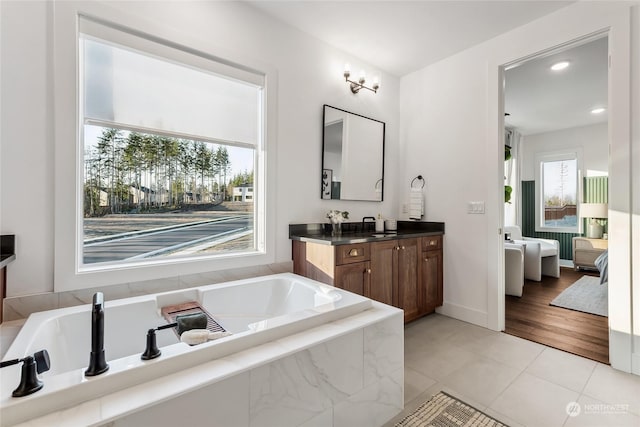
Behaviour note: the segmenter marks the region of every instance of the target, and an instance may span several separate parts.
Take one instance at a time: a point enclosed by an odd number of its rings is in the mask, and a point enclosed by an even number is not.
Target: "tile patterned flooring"
[[[384,426],[391,427],[440,390],[453,395],[512,427],[640,426],[640,377],[615,370],[606,365],[506,334],[492,331],[438,314],[433,314],[405,326],[405,410]],[[574,416],[568,416],[567,405],[576,401],[580,412]]]

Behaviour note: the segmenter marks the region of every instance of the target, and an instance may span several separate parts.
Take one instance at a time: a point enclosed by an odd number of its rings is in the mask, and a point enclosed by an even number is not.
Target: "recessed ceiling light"
[[[551,66],[551,70],[555,71],[559,71],[564,69],[568,67],[571,64],[567,61],[563,61],[556,63]]]
[[[601,107],[597,108],[595,108],[591,110],[591,113],[594,114],[600,114],[607,110],[606,109]]]

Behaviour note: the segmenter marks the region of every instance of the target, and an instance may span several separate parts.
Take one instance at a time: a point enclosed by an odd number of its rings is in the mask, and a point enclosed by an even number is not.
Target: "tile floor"
[[[640,427],[640,376],[623,373],[603,364],[509,335],[492,331],[434,313],[405,327],[405,411],[384,425],[390,427],[440,390],[453,395],[512,427],[525,426],[529,427],[624,426]],[[567,404],[577,401],[580,412],[574,416],[567,415]]]

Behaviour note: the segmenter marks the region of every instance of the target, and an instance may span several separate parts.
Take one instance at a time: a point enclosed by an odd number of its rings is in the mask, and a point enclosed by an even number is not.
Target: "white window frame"
[[[277,85],[277,75],[272,67],[225,51],[212,45],[205,35],[193,35],[180,29],[142,18],[99,2],[55,2],[54,7],[54,62],[55,194],[54,244],[55,250],[54,291],[58,292],[128,283],[169,279],[178,285],[181,276],[273,263],[275,259],[275,208],[274,197],[268,197],[275,187],[275,116]],[[106,265],[88,269],[79,262],[82,255],[82,162],[84,158],[80,117],[81,88],[79,78],[79,19],[80,15],[133,35],[166,45],[177,50],[201,56],[203,61],[218,62],[221,67],[234,68],[241,74],[247,72],[263,76],[263,102],[260,133],[256,168],[254,172],[256,189],[255,208],[256,225],[254,232],[258,250],[245,253],[145,261],[140,263]],[[177,62],[184,58],[176,57]]]
[[[535,158],[535,231],[540,232],[573,233],[580,233],[582,228],[579,213],[579,208],[582,198],[582,187],[581,178],[583,175],[582,148],[572,148],[570,149],[561,150],[550,152],[544,152],[536,153]],[[564,160],[577,160],[576,171],[576,213],[578,218],[576,227],[549,227],[544,225],[544,204],[542,187],[543,183],[542,168],[542,163],[549,162],[561,161]]]

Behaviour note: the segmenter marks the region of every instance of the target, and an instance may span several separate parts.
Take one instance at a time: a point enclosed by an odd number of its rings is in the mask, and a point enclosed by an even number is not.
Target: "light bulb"
[[[366,78],[364,70],[361,70],[360,73],[359,82],[360,84],[364,84],[366,80]]]
[[[349,63],[345,63],[344,69],[344,73],[343,74],[346,79],[348,79],[350,75],[350,65]]]
[[[373,79],[372,87],[375,91],[376,90],[380,87],[379,78],[380,77],[376,76]]]

